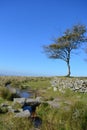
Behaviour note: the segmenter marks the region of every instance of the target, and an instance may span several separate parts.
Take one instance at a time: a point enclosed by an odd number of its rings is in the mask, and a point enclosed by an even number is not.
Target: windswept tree
[[[84,50],[87,55],[87,45],[86,48]],[[84,60],[87,61],[87,58]]]
[[[66,62],[67,64],[68,69],[68,73],[67,76],[70,76],[71,72],[70,71],[70,62],[71,54],[72,50],[79,49],[77,48],[81,47],[82,44],[80,43],[83,43],[87,41],[86,37],[85,33],[86,35],[87,29],[86,31],[86,26],[78,24],[79,25],[74,25],[71,29],[67,29],[64,33],[63,36],[59,37],[54,40],[52,44],[45,46],[43,46],[44,52],[47,54],[48,58],[56,59],[60,59]]]

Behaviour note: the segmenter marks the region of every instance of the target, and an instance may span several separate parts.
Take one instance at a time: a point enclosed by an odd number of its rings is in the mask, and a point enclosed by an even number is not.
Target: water
[[[15,91],[17,95],[21,98],[27,98],[31,97],[34,93],[30,92],[27,91],[29,90],[21,90],[18,88],[12,88],[10,84],[6,85],[6,87],[11,91]],[[31,116],[31,121],[33,125],[35,128],[39,128],[42,124],[42,119],[39,117],[37,116],[33,118]],[[30,106],[26,106],[26,109],[30,111]]]
[[[20,93],[20,97],[28,98],[32,95],[28,93],[29,92],[23,91],[21,92]]]
[[[18,88],[14,88],[10,86],[12,85],[9,84],[5,86],[9,89],[9,90],[13,92],[13,91],[21,98],[28,98],[32,96],[34,94],[32,92],[28,92],[28,90],[21,90]]]
[[[28,92],[26,91],[28,90],[21,90],[17,89],[17,94],[18,94],[20,98],[28,98],[32,96],[32,93]]]
[[[42,124],[42,119],[38,116],[35,117],[30,120],[32,121],[33,125],[35,128],[39,128]]]

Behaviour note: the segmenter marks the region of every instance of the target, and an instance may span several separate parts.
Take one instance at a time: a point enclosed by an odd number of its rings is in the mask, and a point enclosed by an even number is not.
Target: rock
[[[27,104],[32,103],[38,102],[35,100],[37,99],[30,98],[26,98],[26,103],[29,103]]]
[[[53,87],[53,90],[56,91],[57,91],[57,87]]]
[[[61,78],[55,77],[51,82],[51,86],[52,86],[54,91],[60,90],[58,91],[63,92],[66,88],[70,88],[72,90],[76,92],[82,92],[86,93],[87,91],[87,79],[73,78]]]
[[[42,98],[43,97],[36,97],[36,99],[34,99],[38,102],[41,102]]]
[[[28,117],[26,118],[30,117],[31,114],[30,113],[28,110],[26,110],[15,114],[15,117]]]
[[[25,98],[14,98],[13,101],[14,103],[18,102],[16,103],[24,104],[26,100]]]
[[[8,106],[8,112],[10,112],[14,113],[14,108],[13,110],[12,106]]]
[[[26,98],[26,103],[30,105],[33,104],[40,103],[41,101],[40,102],[41,97],[38,97],[34,99],[30,98]]]
[[[59,108],[60,107],[60,103],[59,102],[51,101],[47,101],[47,102],[51,107],[55,108]]]

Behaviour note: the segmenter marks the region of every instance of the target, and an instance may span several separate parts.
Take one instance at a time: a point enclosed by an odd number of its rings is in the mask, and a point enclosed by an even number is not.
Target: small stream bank
[[[16,113],[15,117],[18,117],[16,118],[21,117],[25,117],[29,116],[29,118],[31,122],[35,128],[39,128],[40,127],[42,123],[42,119],[38,116],[36,114],[36,106],[37,108],[40,104],[38,101],[34,100],[32,100],[34,99],[30,97],[32,97],[36,94],[32,91],[26,90],[21,90],[18,88],[14,88],[10,86],[12,85],[8,84],[6,86],[9,90],[11,92],[16,94],[17,96],[18,97],[14,99],[17,101],[18,100],[26,99],[25,100],[22,107],[22,111],[17,112],[17,110],[15,111],[18,113]],[[25,102],[29,99],[31,100],[29,104],[29,102]]]
[[[16,94],[18,97],[23,98],[29,98],[34,96],[35,94],[35,92],[24,89],[22,89],[22,90],[18,88],[13,88],[9,83],[8,85],[7,83],[6,88],[8,88],[10,92]]]

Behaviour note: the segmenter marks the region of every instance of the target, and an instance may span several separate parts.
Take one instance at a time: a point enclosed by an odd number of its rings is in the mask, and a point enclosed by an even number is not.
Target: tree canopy
[[[82,44],[80,43],[83,43],[87,41],[87,38],[85,34],[86,34],[87,30],[85,25],[77,24],[78,25],[74,25],[71,29],[67,29],[63,34],[63,36],[59,37],[54,40],[52,44],[45,46],[43,46],[45,54],[46,53],[48,57],[49,58],[56,59],[60,59],[65,61],[67,64],[68,68],[68,72],[67,76],[70,76],[71,72],[70,71],[70,58],[72,57],[70,57],[72,50],[78,49]]]

